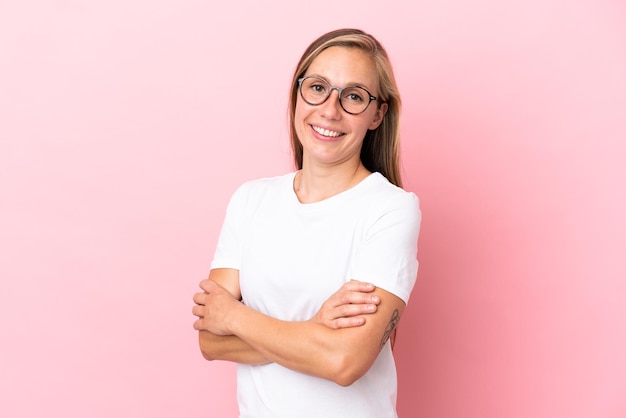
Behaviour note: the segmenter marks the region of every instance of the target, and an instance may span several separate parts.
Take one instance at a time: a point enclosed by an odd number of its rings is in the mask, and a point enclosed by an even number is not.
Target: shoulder
[[[244,201],[256,201],[261,200],[265,197],[272,195],[286,194],[293,189],[293,178],[296,172],[291,172],[278,176],[261,178],[244,182],[234,192],[232,200],[243,202]]]
[[[293,178],[296,173],[288,173],[283,175],[272,177],[261,178],[244,182],[235,191],[231,197],[226,211],[241,221],[246,218],[252,217],[262,209],[271,211],[279,207],[288,207],[294,198],[293,187]]]
[[[395,212],[400,211],[412,215],[419,220],[421,215],[419,199],[415,193],[407,191],[391,183],[381,173],[373,173],[366,179],[367,183],[363,194],[369,201],[368,207],[373,211],[380,213]]]

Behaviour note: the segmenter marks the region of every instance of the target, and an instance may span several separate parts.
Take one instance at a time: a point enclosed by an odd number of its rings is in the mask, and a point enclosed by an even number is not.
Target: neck
[[[364,179],[371,173],[358,160],[358,163],[350,166],[338,167],[312,167],[304,165],[302,169],[296,175],[294,181],[294,190],[298,198],[301,203],[312,203],[324,200],[347,190],[355,186]]]

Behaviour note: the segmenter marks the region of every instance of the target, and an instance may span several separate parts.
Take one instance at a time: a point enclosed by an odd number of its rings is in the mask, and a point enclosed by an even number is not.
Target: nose
[[[339,90],[336,88],[332,88],[329,97],[319,106],[321,115],[329,119],[340,119],[342,114],[342,110],[341,105],[339,99]]]

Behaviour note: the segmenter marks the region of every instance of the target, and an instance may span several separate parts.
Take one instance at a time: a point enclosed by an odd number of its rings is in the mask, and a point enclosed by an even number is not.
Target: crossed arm
[[[263,364],[275,362],[295,371],[324,378],[345,386],[350,385],[368,371],[399,321],[405,306],[404,302],[396,296],[370,284],[356,281],[348,282],[327,300],[313,317],[307,321],[297,322],[281,321],[253,310],[240,302],[239,271],[231,269],[216,269],[211,271],[209,278],[201,283],[202,292],[195,295],[193,313],[199,318],[193,325],[199,332],[200,348],[205,358],[226,360],[249,364]]]

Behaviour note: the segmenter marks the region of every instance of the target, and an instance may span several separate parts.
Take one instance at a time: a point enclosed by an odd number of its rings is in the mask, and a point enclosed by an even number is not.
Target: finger
[[[367,314],[371,314],[377,311],[377,304],[350,304],[348,305],[343,305],[335,308],[335,318],[350,317],[354,317],[360,315]]]
[[[206,280],[202,280],[199,284],[199,286],[202,290],[206,292],[207,290],[207,286],[211,285],[210,284],[210,280],[208,279],[204,279]]]
[[[198,305],[197,305],[192,308],[192,314],[200,318],[204,317],[205,314],[202,306]]]
[[[341,305],[334,308],[330,308],[326,310],[323,314],[323,322],[328,323],[344,318],[356,317],[362,315],[366,315],[374,313],[377,311],[377,305],[373,304],[348,304],[344,305]]]
[[[220,287],[216,282],[210,279],[205,279],[200,282],[200,288],[206,292],[208,292],[213,289]]]
[[[352,317],[348,318],[341,318],[334,321],[332,328],[337,329],[356,327],[361,326],[365,324],[365,318],[361,317]]]
[[[208,293],[210,293],[213,291],[218,291],[222,288],[219,284],[212,280],[208,279],[201,281],[200,284],[201,289]]]
[[[370,292],[374,290],[375,290],[375,286],[372,284],[367,282],[363,282],[356,280],[351,280],[344,284],[344,288],[351,291],[364,292]]]
[[[350,292],[342,292],[338,294],[334,306],[349,304],[379,304],[381,299],[377,296],[369,293],[357,292],[352,291]]]
[[[194,303],[198,304],[199,305],[204,305],[206,300],[206,293],[195,293],[193,299]]]
[[[197,320],[193,323],[193,328],[196,330],[202,330],[202,326],[201,318]]]

